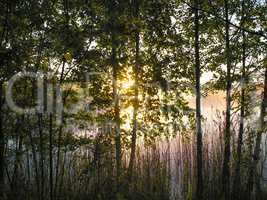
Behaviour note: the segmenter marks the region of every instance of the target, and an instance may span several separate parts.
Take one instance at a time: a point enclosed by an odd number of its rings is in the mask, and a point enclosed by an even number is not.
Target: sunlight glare
[[[120,85],[121,89],[126,90],[132,88],[134,85],[134,80],[129,78],[126,80],[122,81]]]

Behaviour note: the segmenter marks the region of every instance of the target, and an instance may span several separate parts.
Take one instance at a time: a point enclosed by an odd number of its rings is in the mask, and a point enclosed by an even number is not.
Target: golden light
[[[125,108],[122,110],[122,115],[126,116],[126,119],[122,125],[122,129],[123,128],[126,130],[130,130],[131,128],[131,124],[133,117],[133,106],[129,106]]]
[[[118,82],[119,89],[121,94],[123,98],[121,100],[121,117],[125,118],[124,119],[123,123],[121,124],[122,128],[129,131],[130,129],[131,131],[131,126],[133,115],[133,106],[131,105],[129,105],[129,101],[127,101],[134,97],[133,96],[132,92],[130,92],[133,87],[134,87],[135,83],[134,79],[132,77],[132,69],[128,69],[125,73],[122,79],[121,78]]]
[[[134,80],[128,77],[128,79],[126,80],[122,80],[120,84],[120,88],[124,90],[125,90],[129,89],[133,87],[135,82],[134,81]]]
[[[122,78],[118,81],[118,85],[122,92],[126,90],[128,90],[132,88],[133,88],[133,87],[135,83],[134,79],[133,78],[133,70],[130,68],[129,68],[125,70],[124,73],[123,78]]]

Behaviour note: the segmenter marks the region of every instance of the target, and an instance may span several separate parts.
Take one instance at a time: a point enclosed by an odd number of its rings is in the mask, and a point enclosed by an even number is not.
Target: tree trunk
[[[196,84],[195,82],[196,94],[196,122],[197,142],[197,184],[196,199],[201,200],[203,199],[203,174],[202,157],[203,159],[202,153],[202,149],[203,145],[202,140],[201,116],[201,94],[200,77],[201,75],[200,62],[199,47],[200,49],[199,38],[200,33],[199,30],[199,0],[195,0],[194,12],[195,16],[194,20],[195,30],[195,78]]]
[[[57,199],[57,195],[61,195],[56,193],[59,191],[57,191],[58,187],[60,165],[61,153],[61,144],[62,136],[64,121],[64,112],[65,111],[61,110],[60,111],[61,118],[58,133],[57,150],[56,162],[55,175],[55,179],[54,190],[53,194],[55,197],[55,199]],[[56,97],[60,96],[60,101],[62,101],[62,108],[64,107],[65,103],[66,96],[64,99],[61,99],[60,88],[64,80],[64,73],[65,69],[66,61],[64,58],[63,61],[61,73],[60,77],[59,84],[56,89],[57,91]]]
[[[37,193],[38,199],[40,199],[40,187],[39,172],[38,168],[37,155],[35,145],[34,139],[32,135],[32,131],[30,126],[29,129],[30,130],[27,130],[30,141],[31,149],[32,151],[33,165],[35,172],[35,177]],[[30,119],[28,118],[27,117],[28,124],[30,123]]]
[[[40,184],[40,199],[43,200],[44,198],[44,182],[45,184],[44,175],[44,144],[43,129],[42,125],[43,121],[43,117],[42,114],[38,114],[38,122],[39,138],[39,143],[40,151],[39,149],[40,157],[40,169],[41,173],[40,182],[41,186]]]
[[[134,102],[133,121],[132,139],[131,148],[131,152],[129,164],[129,173],[128,171],[129,184],[131,184],[132,179],[133,169],[135,162],[136,147],[137,131],[137,115],[139,103],[138,96],[139,91],[138,88],[139,60],[140,40],[139,32],[138,27],[136,27],[135,38],[135,57],[134,76],[134,82],[135,80],[134,89]],[[138,19],[139,15],[139,4],[138,0],[135,0],[135,12],[134,17]]]
[[[231,138],[231,128],[230,130],[231,124],[231,60],[230,43],[230,39],[229,32],[230,28],[229,25],[229,21],[228,0],[224,0],[225,12],[225,33],[226,31],[225,40],[225,54],[227,63],[226,86],[226,115],[225,126],[225,130],[224,143],[225,141],[224,152],[223,170],[222,177],[222,186],[223,198],[226,200],[230,199],[230,164],[231,148],[230,144]]]
[[[111,22],[112,26],[111,37],[112,48],[111,61],[113,76],[112,84],[113,90],[114,111],[115,117],[114,115],[115,135],[115,140],[116,160],[116,188],[118,193],[120,192],[121,184],[121,180],[120,182],[121,176],[121,143],[120,122],[120,111],[118,89],[117,81],[118,77],[118,73],[117,54],[117,43],[116,36],[117,38],[116,27],[116,18],[114,13],[116,10],[116,1],[112,1],[111,14]]]
[[[50,163],[49,161],[50,167],[49,165],[50,171],[50,188],[49,186],[50,192],[50,200],[53,200],[53,134],[52,136],[53,132],[53,116],[51,112],[49,115],[49,155]]]
[[[22,116],[20,120],[20,116],[17,116],[16,128],[15,129],[16,139],[13,139],[16,141],[14,166],[12,178],[11,183],[11,187],[12,195],[15,199],[19,194],[18,192],[19,186],[18,184],[20,180],[18,177],[19,177],[19,167],[21,160],[22,151],[22,147],[23,141],[22,143],[23,137],[23,133],[20,129],[23,123],[24,117]]]
[[[238,138],[237,155],[237,159],[236,164],[234,181],[233,182],[232,199],[237,200],[241,199],[240,198],[240,171],[241,160],[242,152],[243,140],[244,128],[245,108],[245,90],[246,70],[246,45],[245,40],[246,40],[245,36],[245,32],[246,31],[242,30],[242,66],[241,85],[240,108],[240,116],[239,133]],[[242,24],[244,24],[244,4],[244,0],[242,2]]]
[[[256,196],[257,198],[255,199],[260,199],[261,192],[260,183],[260,179],[259,172],[257,171],[260,159],[261,146],[262,138],[262,134],[264,130],[265,127],[264,120],[266,114],[267,100],[267,63],[266,59],[264,63],[265,65],[265,75],[263,97],[261,105],[260,115],[259,124],[259,130],[257,131],[256,142],[254,150],[253,160],[252,161],[249,172],[248,187],[248,194],[249,198],[251,198],[251,194],[255,191]],[[254,189],[254,186],[257,186],[255,187],[256,191]]]
[[[3,114],[2,116],[3,110],[2,112],[3,95],[3,83],[1,80],[0,85],[0,196],[2,199],[4,192],[4,161],[5,143],[4,134],[2,126],[2,120]]]

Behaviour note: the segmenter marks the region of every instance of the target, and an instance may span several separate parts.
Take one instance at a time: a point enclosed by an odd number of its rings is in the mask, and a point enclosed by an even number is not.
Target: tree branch
[[[229,20],[229,22],[228,20],[229,25],[233,27],[241,30],[246,32],[247,33],[259,36],[264,38],[267,39],[267,35],[266,35],[262,32],[261,31],[257,31],[245,28],[238,25],[234,23]],[[201,11],[210,15],[211,15],[216,18],[221,20],[222,21],[226,23],[226,20],[222,17],[218,15],[214,12],[208,11],[201,8],[197,8]],[[180,1],[182,2],[189,6],[190,8],[194,9],[196,8],[192,5],[191,5],[187,2],[183,0]]]

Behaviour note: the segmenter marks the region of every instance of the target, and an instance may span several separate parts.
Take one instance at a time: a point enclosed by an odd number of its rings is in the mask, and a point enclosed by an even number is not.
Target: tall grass
[[[143,140],[138,143],[132,181],[129,183],[127,176],[127,172],[129,156],[129,151],[123,151],[123,173],[121,179],[123,189],[119,195],[116,191],[115,182],[115,151],[114,144],[111,137],[105,137],[99,134],[95,139],[90,139],[90,143],[85,142],[77,144],[78,147],[72,146],[66,141],[62,144],[59,160],[56,160],[57,148],[53,148],[53,168],[54,176],[53,195],[54,199],[75,200],[91,199],[94,200],[125,199],[146,200],[192,200],[195,194],[196,186],[196,140],[195,133],[189,130],[187,133],[182,133],[170,138],[162,137],[157,138],[148,146]],[[39,138],[33,134],[34,131],[30,134],[26,134],[24,139],[13,138],[15,142],[10,142],[7,149],[6,177],[6,191],[8,199],[19,199],[23,200],[42,199],[49,199],[49,191],[50,185],[48,147],[45,145],[44,154],[44,159],[42,163],[39,146],[35,141]],[[210,124],[205,126],[203,141],[203,153],[205,189],[205,199],[210,200],[218,199],[221,191],[221,179],[224,145],[223,137],[224,131],[224,125],[223,116],[218,115],[216,119]],[[247,126],[244,142],[244,151],[242,160],[241,173],[242,177],[241,186],[245,199],[246,189],[246,183],[249,165],[251,161],[254,137],[253,131]],[[231,172],[234,176],[236,135],[233,129],[232,146]],[[58,177],[55,186],[56,164],[59,163]],[[71,133],[64,132],[63,136],[65,140],[74,138],[67,136]],[[25,143],[32,140],[32,145],[20,145],[20,143]],[[45,176],[40,176],[42,171]],[[40,191],[44,191],[42,196]],[[31,136],[31,140],[27,138]]]

